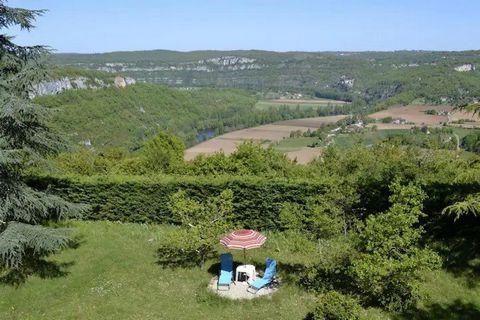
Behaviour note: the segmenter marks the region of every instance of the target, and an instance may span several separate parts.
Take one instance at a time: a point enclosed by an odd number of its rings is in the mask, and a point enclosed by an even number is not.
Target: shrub
[[[45,189],[50,187],[50,191],[76,202],[89,204],[91,209],[83,216],[87,219],[96,220],[109,220],[127,222],[156,223],[170,223],[174,220],[167,204],[170,196],[179,190],[184,190],[189,197],[198,200],[211,196],[216,196],[226,189],[230,189],[233,193],[233,197],[235,221],[241,225],[248,228],[277,230],[279,228],[278,215],[284,202],[288,202],[304,204],[309,197],[326,192],[331,188],[329,180],[318,180],[308,181],[300,179],[289,180],[248,177],[189,177],[167,176],[136,177],[120,176],[98,177],[65,177],[61,178],[45,177],[38,177],[30,179],[30,184],[40,189]]]
[[[352,244],[349,238],[344,238],[343,236],[333,239],[322,239],[317,244],[316,251],[316,259],[311,259],[312,263],[306,267],[300,276],[299,284],[307,290],[318,292],[325,292],[330,290],[339,289],[352,291],[355,289],[352,285],[352,280],[348,272],[349,267],[358,254]]]
[[[184,143],[179,138],[172,134],[160,130],[156,137],[146,142],[142,151],[142,153],[144,160],[144,166],[149,170],[153,172],[170,172],[183,163],[183,158],[185,147]]]
[[[300,231],[303,229],[304,217],[305,213],[303,208],[299,205],[295,203],[285,203],[282,207],[279,214],[279,218],[280,226],[282,230],[291,230]]]
[[[203,267],[205,260],[215,252],[215,247],[218,243],[218,239],[225,233],[233,228],[232,220],[233,216],[233,193],[228,189],[221,192],[219,196],[213,197],[209,197],[200,202],[188,197],[184,191],[179,191],[169,197],[168,206],[176,222],[180,223],[181,229],[174,233],[172,238],[161,246],[158,251],[161,261],[174,265],[185,265],[189,261]]]
[[[165,267],[192,267],[201,265],[203,260],[210,254],[214,254],[210,250],[204,254],[202,248],[195,239],[190,231],[186,229],[177,229],[169,233],[163,237],[161,244],[157,251],[158,259],[159,264]]]
[[[334,184],[324,193],[309,197],[305,205],[296,203],[285,203],[280,212],[279,219],[282,230],[295,230],[307,234],[310,239],[327,239],[336,237],[342,234],[346,236],[347,230],[356,218],[352,214],[352,208],[355,202],[358,201],[356,193],[350,188],[346,186],[339,187],[338,184]]]
[[[319,296],[317,303],[313,312],[313,320],[356,320],[360,319],[362,309],[356,300],[350,297],[335,291],[330,291]]]
[[[369,216],[357,235],[357,249],[360,254],[352,263],[349,273],[365,302],[380,305],[389,310],[402,311],[415,305],[420,296],[418,286],[424,272],[439,267],[441,258],[433,251],[419,247],[419,241],[424,229],[417,226],[419,217],[423,215],[422,211],[425,194],[420,188],[413,185],[403,186],[395,183],[391,186],[393,194],[390,198],[392,205],[388,212]]]
[[[381,119],[381,122],[384,123],[391,123],[393,120],[393,118],[389,116],[390,117],[385,117]]]

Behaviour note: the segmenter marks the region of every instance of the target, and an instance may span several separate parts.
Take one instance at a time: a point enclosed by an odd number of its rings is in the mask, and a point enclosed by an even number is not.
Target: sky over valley
[[[462,50],[479,49],[480,27],[478,16],[480,0],[401,0],[397,1],[363,0],[346,0],[342,1],[324,0],[311,1],[299,0],[244,0],[240,1],[214,0],[144,0],[140,1],[126,0],[95,0],[71,1],[49,0],[9,0],[6,5],[49,10],[36,22],[37,28],[29,32],[12,29],[7,32],[16,36],[16,41],[21,44],[42,44],[50,46],[58,52],[75,52],[84,53],[160,49],[187,51],[196,50],[216,50],[257,49],[279,51],[347,51],[436,50]]]

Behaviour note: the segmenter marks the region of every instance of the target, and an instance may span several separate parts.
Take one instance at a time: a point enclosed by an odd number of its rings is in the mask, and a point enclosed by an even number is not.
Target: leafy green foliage
[[[305,264],[306,268],[300,274],[298,281],[300,285],[309,291],[320,292],[327,292],[331,290],[339,290],[343,292],[355,292],[355,288],[352,286],[353,282],[348,273],[348,269],[352,261],[357,257],[358,253],[355,248],[350,237],[345,238],[344,236],[331,239],[321,239],[316,246],[316,255],[310,254],[312,258]]]
[[[352,263],[349,272],[355,284],[367,301],[374,301],[386,308],[392,310],[404,310],[414,306],[420,295],[418,288],[423,272],[437,268],[440,264],[440,260],[437,254],[428,249],[422,249],[418,245],[423,230],[418,226],[419,218],[423,215],[422,211],[425,194],[421,189],[413,185],[402,186],[395,182],[392,186],[393,193],[390,199],[392,206],[387,212],[369,216],[359,231],[357,249],[361,254]]]
[[[280,225],[282,230],[301,231],[304,227],[305,213],[303,209],[300,205],[292,203],[285,203],[282,207],[278,217]]]
[[[76,152],[62,153],[57,156],[53,161],[53,163],[60,172],[75,174],[86,176],[98,174],[105,174],[109,172],[114,172],[116,165],[120,166],[125,159],[127,152],[123,149],[111,149],[98,153],[86,148],[79,148]],[[126,164],[123,165],[127,167],[131,164]],[[124,172],[129,172],[126,167]]]
[[[74,152],[62,153],[56,158],[50,159],[49,166],[39,166],[31,171],[42,173],[46,172],[65,175],[107,175],[116,174],[139,175],[162,173],[184,175],[207,176],[232,175],[274,177],[292,177],[303,176],[304,168],[297,166],[283,154],[278,152],[272,148],[264,148],[259,144],[251,141],[247,141],[239,145],[238,149],[230,156],[220,153],[209,156],[201,155],[190,161],[183,161],[184,143],[176,137],[169,133],[159,131],[157,137],[147,141],[144,148],[139,152],[131,154],[122,148],[115,148],[98,151],[82,148]]]
[[[51,191],[71,201],[89,204],[91,208],[84,216],[88,219],[101,220],[116,220],[126,222],[137,222],[168,223],[175,222],[167,205],[169,197],[180,189],[185,190],[189,196],[199,201],[206,197],[218,195],[225,189],[231,189],[234,195],[234,205],[235,221],[241,226],[258,229],[278,229],[278,215],[284,202],[305,203],[309,197],[326,192],[331,182],[327,180],[310,181],[299,179],[287,180],[256,177],[241,177],[227,176],[214,178],[210,177],[153,176],[145,177],[113,176],[100,177],[87,178],[69,177],[58,178],[40,177],[30,180],[31,185],[43,188],[50,186]]]
[[[262,145],[252,141],[247,141],[238,145],[236,150],[229,156],[220,153],[209,156],[198,156],[193,160],[185,164],[185,171],[179,173],[194,175],[248,175],[270,177],[282,177],[297,176],[300,171],[295,164],[283,154],[276,151],[271,147],[264,148]]]
[[[285,203],[280,212],[279,219],[281,228],[285,230],[295,230],[307,234],[309,238],[315,240],[323,238],[326,239],[336,237],[343,234],[346,236],[348,230],[352,225],[355,218],[352,214],[352,208],[357,199],[353,191],[346,187],[340,188],[335,185],[331,185],[327,192],[308,198],[306,204],[302,205],[297,203]]]
[[[480,154],[480,132],[475,132],[470,134],[469,134],[462,138],[461,145],[465,150]]]
[[[313,320],[356,320],[360,319],[361,312],[362,310],[357,300],[348,296],[347,296],[335,291],[330,291],[326,293],[319,296],[313,313]]]
[[[206,198],[204,202],[200,202],[188,197],[184,191],[180,191],[170,196],[168,203],[168,207],[172,214],[174,221],[178,222],[182,227],[178,233],[174,234],[172,240],[165,243],[158,249],[158,253],[161,264],[172,265],[181,265],[196,264],[202,267],[207,259],[214,253],[217,244],[222,235],[233,228],[232,220],[233,218],[233,195],[231,191],[227,189],[221,192],[219,196]]]
[[[156,137],[146,142],[142,152],[145,164],[144,165],[147,170],[154,172],[171,172],[175,170],[175,168],[183,164],[183,158],[185,147],[183,142],[175,136],[160,130]]]

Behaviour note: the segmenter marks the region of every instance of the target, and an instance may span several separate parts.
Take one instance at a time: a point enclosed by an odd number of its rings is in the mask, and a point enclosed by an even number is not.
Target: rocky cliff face
[[[72,78],[66,77],[56,80],[42,82],[37,84],[33,86],[33,90],[29,93],[29,97],[32,99],[38,96],[51,95],[55,95],[60,93],[66,90],[79,89],[98,89],[108,87],[114,85],[118,87],[124,87],[127,85],[135,84],[136,83],[135,79],[128,77],[125,78],[121,77],[116,77],[115,80],[110,83],[106,83],[105,81],[96,78],[92,79],[85,77],[79,77]]]
[[[464,64],[459,66],[458,66],[454,68],[456,71],[460,72],[464,72],[475,71],[475,65],[473,64]]]

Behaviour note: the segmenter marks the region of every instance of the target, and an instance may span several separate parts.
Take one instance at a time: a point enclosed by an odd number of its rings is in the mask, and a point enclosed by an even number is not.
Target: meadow
[[[218,297],[207,288],[208,283],[218,272],[218,259],[209,259],[204,268],[164,268],[157,263],[156,249],[163,240],[174,228],[169,226],[96,221],[69,221],[68,225],[73,228],[73,237],[78,244],[48,258],[51,265],[40,274],[29,277],[26,282],[17,287],[2,285],[0,304],[0,319],[33,319],[169,319],[303,319],[314,304],[316,295],[305,290],[296,284],[291,265],[313,258],[295,251],[284,236],[272,232],[266,233],[268,240],[263,248],[248,251],[248,260],[261,268],[266,257],[272,257],[279,260],[279,273],[284,282],[279,291],[270,298],[260,298],[249,301],[232,301]],[[480,316],[480,285],[470,283],[468,278],[458,277],[446,271],[436,271],[428,274],[426,283],[422,284],[421,290],[429,293],[429,298],[420,301],[416,310],[408,314],[396,315],[372,308],[366,309],[361,319],[416,319],[420,320],[435,319],[474,320]],[[231,251],[237,264],[243,259],[240,251]],[[220,252],[226,251],[219,247]]]

